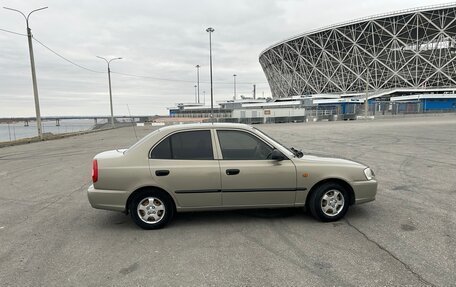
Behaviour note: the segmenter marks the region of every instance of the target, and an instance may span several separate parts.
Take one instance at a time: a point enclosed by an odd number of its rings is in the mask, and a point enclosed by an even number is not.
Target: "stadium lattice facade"
[[[274,97],[331,93],[336,94],[362,94],[367,90],[373,94],[401,88],[418,89],[456,89],[456,4],[402,11],[391,14],[367,18],[340,25],[336,25],[297,36],[273,45],[260,54],[260,63],[266,75]]]

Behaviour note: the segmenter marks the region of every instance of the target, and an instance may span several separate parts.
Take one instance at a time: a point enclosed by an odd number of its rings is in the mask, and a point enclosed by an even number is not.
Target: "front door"
[[[222,202],[224,207],[243,206],[247,207],[260,206],[293,206],[295,201],[296,191],[296,169],[292,161],[287,159],[282,161],[268,159],[273,149],[274,148],[252,133],[238,130],[217,130],[217,136],[223,158],[220,161],[222,192]]]
[[[197,131],[185,131],[172,134],[166,137],[152,149],[149,161],[151,175],[160,187],[174,194],[179,207],[221,207],[221,197],[220,168],[217,160],[214,160],[214,155],[212,139],[210,130],[199,130]]]

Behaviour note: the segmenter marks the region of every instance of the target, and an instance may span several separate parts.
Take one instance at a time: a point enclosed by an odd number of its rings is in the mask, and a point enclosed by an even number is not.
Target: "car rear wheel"
[[[345,216],[348,210],[349,204],[348,192],[340,185],[336,183],[326,183],[321,185],[310,195],[309,202],[309,208],[312,215],[316,218],[322,221],[328,222],[332,221],[336,221]]]
[[[151,191],[142,191],[135,195],[131,201],[129,209],[133,221],[140,227],[144,229],[158,229],[164,227],[172,218],[174,211],[171,199],[165,194],[163,192],[150,190]]]

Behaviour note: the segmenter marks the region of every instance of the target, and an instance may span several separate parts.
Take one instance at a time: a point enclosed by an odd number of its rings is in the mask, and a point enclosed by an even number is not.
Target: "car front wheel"
[[[152,191],[142,191],[135,195],[131,201],[129,209],[133,221],[140,227],[144,229],[158,229],[163,227],[171,220],[174,211],[171,200],[162,192],[150,190]]]
[[[311,195],[309,199],[309,208],[312,215],[316,218],[322,221],[328,222],[332,221],[336,221],[345,216],[348,210],[349,205],[349,201],[348,194],[344,187],[336,183],[325,183],[318,187]]]

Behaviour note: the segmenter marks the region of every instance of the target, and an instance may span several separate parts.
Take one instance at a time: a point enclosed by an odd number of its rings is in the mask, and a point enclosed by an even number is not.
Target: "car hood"
[[[309,162],[325,164],[332,165],[330,164],[338,165],[342,165],[360,167],[366,167],[366,165],[350,160],[338,158],[324,157],[317,156],[313,155],[304,155],[304,156],[300,158],[295,159],[299,162],[305,163],[303,162]]]

